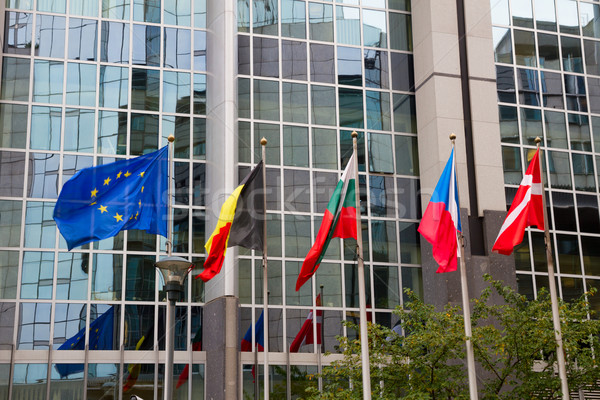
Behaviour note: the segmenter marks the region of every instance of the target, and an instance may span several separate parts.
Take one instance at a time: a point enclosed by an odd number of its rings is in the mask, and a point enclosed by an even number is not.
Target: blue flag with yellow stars
[[[91,323],[89,329],[89,350],[113,350],[114,322],[114,305],[107,310]],[[61,345],[57,350],[85,350],[85,328],[83,328],[77,334],[70,338]],[[56,364],[55,367],[62,378],[71,374],[84,371],[84,364]]]
[[[168,145],[157,151],[131,159],[118,161],[105,165],[83,169],[77,173],[63,185],[55,207],[53,217],[70,250],[78,246],[94,241],[112,237],[122,230],[137,229],[167,237],[168,231]]]

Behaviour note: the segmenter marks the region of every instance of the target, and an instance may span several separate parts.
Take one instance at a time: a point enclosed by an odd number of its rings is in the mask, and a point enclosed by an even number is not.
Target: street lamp
[[[191,262],[181,257],[169,256],[155,263],[155,265],[160,271],[163,277],[167,294],[166,331],[166,359],[164,383],[164,400],[170,400],[172,396],[173,375],[174,339],[175,311],[175,303],[179,300],[183,290],[183,283],[188,273],[194,265]]]

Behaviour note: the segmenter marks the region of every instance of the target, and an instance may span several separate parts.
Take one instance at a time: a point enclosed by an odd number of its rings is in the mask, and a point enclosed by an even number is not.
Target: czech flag
[[[457,270],[457,254],[458,246],[457,233],[461,231],[460,210],[457,188],[454,154],[453,148],[450,157],[444,169],[430,200],[418,229],[425,239],[433,245],[433,257],[438,262],[439,266],[437,273],[449,272]]]

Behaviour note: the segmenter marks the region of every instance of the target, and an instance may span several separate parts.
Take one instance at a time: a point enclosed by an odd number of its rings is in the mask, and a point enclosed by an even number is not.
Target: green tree
[[[478,385],[482,399],[560,399],[560,379],[555,371],[556,353],[549,296],[545,290],[540,291],[537,299],[532,301],[486,276],[489,285],[473,303],[473,340],[476,360],[479,366]],[[465,358],[464,329],[461,307],[447,306],[441,311],[436,311],[432,305],[425,304],[408,290],[410,302],[394,312],[400,317],[404,336],[400,336],[388,328],[369,323],[369,340],[372,399],[469,399]],[[592,314],[586,297],[595,294],[593,289],[576,301],[560,304],[564,346],[567,356],[569,385],[572,391],[588,386],[597,388],[598,370],[594,350],[599,351],[600,321],[588,317]],[[307,389],[307,399],[362,399],[362,374],[360,358],[360,341],[340,337],[340,350],[344,358],[323,369],[324,390],[320,393],[315,387]],[[359,330],[357,326],[346,322],[349,327]],[[496,295],[495,305],[489,300]],[[504,300],[499,306],[498,299]]]

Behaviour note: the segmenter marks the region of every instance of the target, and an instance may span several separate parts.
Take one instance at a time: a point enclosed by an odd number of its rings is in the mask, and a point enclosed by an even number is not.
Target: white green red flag
[[[337,185],[325,211],[315,242],[304,260],[296,285],[296,291],[298,291],[302,285],[312,277],[318,268],[332,238],[357,238],[357,210],[355,190],[356,174],[356,161],[354,153],[348,163]]]

